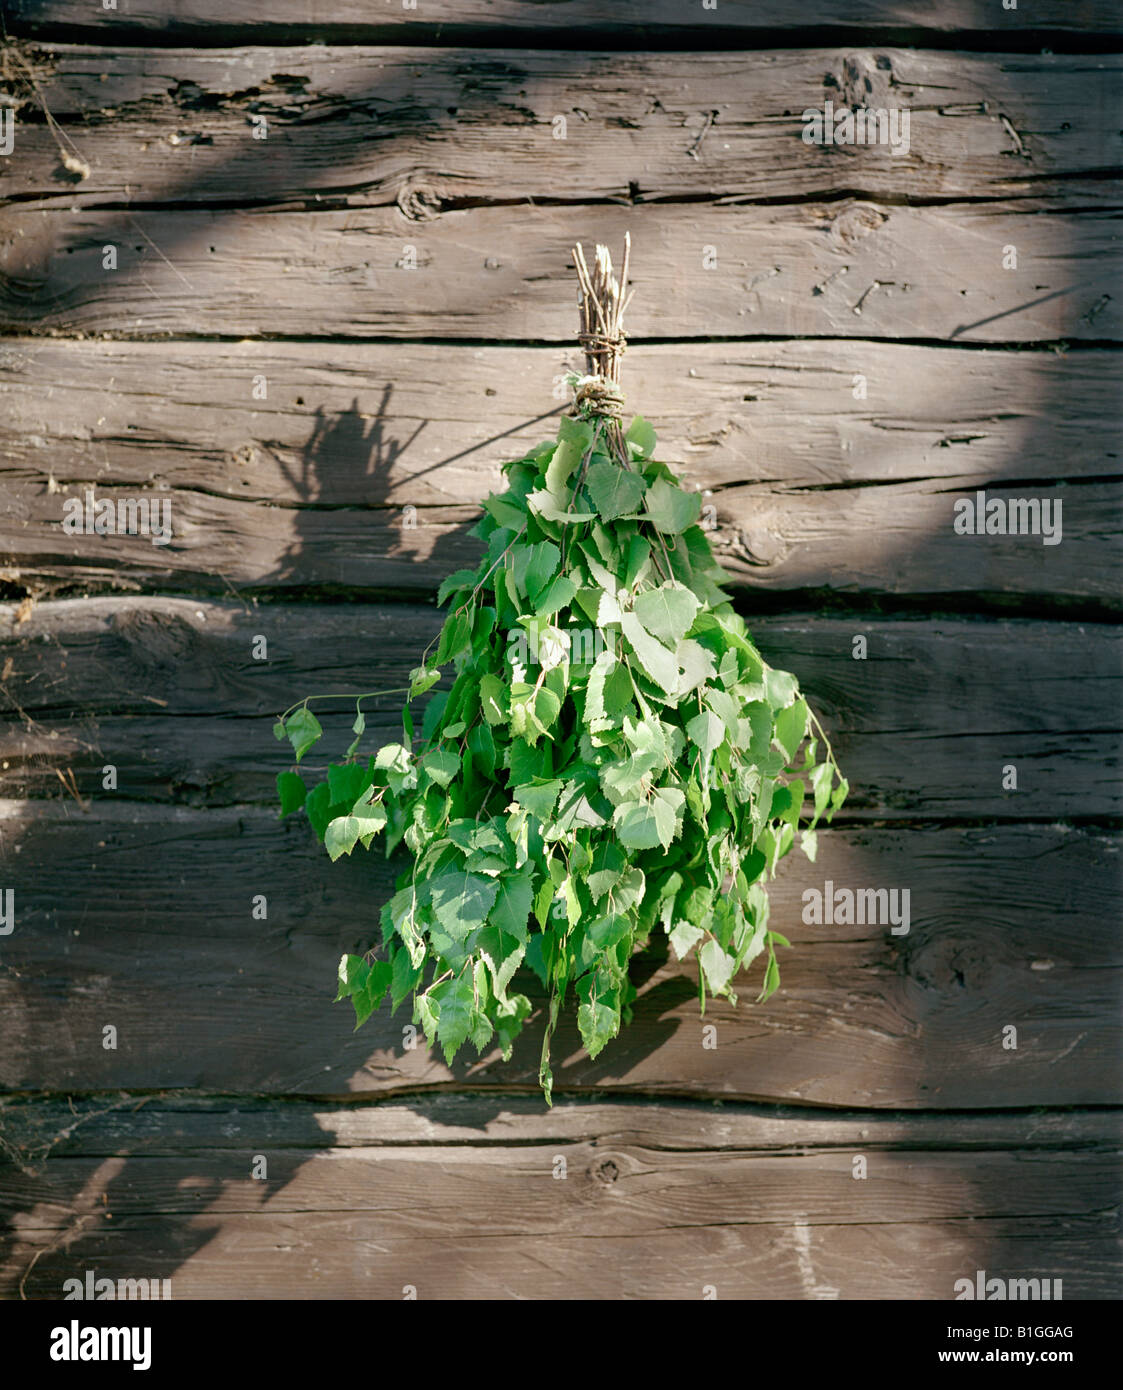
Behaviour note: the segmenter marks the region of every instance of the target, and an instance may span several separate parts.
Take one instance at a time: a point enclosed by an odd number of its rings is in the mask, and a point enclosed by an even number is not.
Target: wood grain
[[[117,211],[16,206],[8,210],[1,235],[0,326],[9,331],[70,336],[179,336],[511,340],[572,343],[575,332],[571,248],[576,240],[621,246],[626,229],[632,234],[635,298],[627,316],[633,338],[845,337],[992,343],[1120,340],[1117,217],[1106,210],[1047,216],[1012,202],[880,208],[868,201],[843,201],[760,206],[707,202],[642,206],[476,207],[413,221],[398,208],[375,207],[328,211],[194,209]],[[1003,270],[1004,247],[1016,247],[1019,270]],[[108,244],[117,248],[117,269],[103,269]]]
[[[43,603],[15,628],[15,605],[0,607],[0,695],[15,719],[5,746],[0,793],[8,798],[64,796],[59,775],[73,776],[82,796],[97,792],[105,763],[115,765],[121,797],[186,805],[275,804],[275,775],[288,766],[287,753],[269,736],[270,719],[306,694],[399,689],[440,626],[438,610],[413,604],[322,606],[271,604],[256,609],[203,600],[112,598]],[[1120,814],[1119,745],[1123,642],[1114,628],[1024,621],[899,621],[798,616],[750,619],[753,635],[769,661],[794,672],[825,725],[852,786],[845,817],[932,819],[1111,817]],[[339,756],[351,740],[352,702],[344,699],[315,706],[328,734],[312,761]],[[401,695],[365,702],[370,747],[398,738]],[[1003,790],[1003,772],[1012,765],[1017,770],[1018,790]],[[267,660],[252,659],[253,642],[265,637]],[[867,658],[854,659],[856,636],[866,638]]]
[[[165,49],[58,47],[8,63],[17,94],[25,98],[15,148],[0,167],[0,192],[65,208],[101,203],[187,205],[329,199],[356,208],[390,204],[421,216],[465,202],[650,202],[681,198],[811,199],[858,191],[877,200],[1059,198],[1070,204],[1114,206],[1114,188],[1102,175],[1123,166],[1123,135],[1108,114],[1123,66],[1120,56],[1027,55],[1014,62],[997,55],[900,50],[779,49],[757,53],[602,53],[531,50],[336,48],[319,45],[299,48]],[[827,103],[909,113],[892,152],[887,129],[883,143],[818,144],[805,141],[803,113]],[[89,174],[71,174],[60,160],[63,148],[86,162]]]
[[[141,1108],[124,1096],[111,1108],[46,1101],[0,1111],[5,1146],[33,1170],[0,1166],[0,1207],[14,1232],[0,1254],[0,1292],[57,1298],[70,1277],[171,1278],[171,1297],[400,1297],[409,1283],[421,1298],[700,1298],[708,1284],[719,1298],[952,1298],[957,1277],[1060,1277],[1065,1298],[1108,1296],[1120,1277],[1113,1203],[1120,1138],[1117,1118],[1078,1112],[1011,1125],[1001,1117],[820,1117],[760,1114],[739,1106],[580,1104],[445,1096],[342,1109],[151,1099]],[[31,1129],[39,1162],[28,1165],[20,1143]],[[249,1178],[254,1154],[269,1164],[265,1181]],[[853,1178],[858,1155],[867,1163],[867,1177]]]
[[[1014,492],[1063,506],[1063,544],[1046,546],[1040,536],[959,536],[952,531],[957,499],[976,495],[935,481],[834,493],[762,495],[748,488],[720,499],[712,541],[717,558],[735,586],[783,593],[832,589],[841,595],[963,595],[969,603],[1012,598],[1052,606],[1089,601],[1099,610],[1118,611],[1120,591],[1119,485],[1114,481],[1090,485],[1073,494],[1037,487]],[[482,548],[467,532],[479,516],[475,507],[434,507],[412,514],[385,509],[297,510],[256,506],[191,492],[171,495],[173,541],[158,547],[144,535],[64,535],[59,496],[17,497],[6,527],[3,576],[34,593],[178,589],[213,595],[278,596],[314,588],[372,599],[397,595],[417,599],[430,594],[457,568],[476,565]],[[134,491],[103,487],[96,494],[117,501],[137,496]]]
[[[1063,1278],[1065,1298],[1117,1298],[1120,1037],[1119,640],[1107,623],[1038,621],[1043,612],[1105,617],[1119,608],[1118,393],[1118,8],[1100,0],[1004,9],[972,0],[696,4],[651,0],[390,4],[131,2],[114,13],[78,0],[11,0],[6,26],[0,78],[17,111],[15,147],[0,163],[0,489],[0,584],[25,603],[0,610],[0,891],[14,891],[15,931],[0,938],[0,1085],[23,1094],[0,1102],[0,1297],[59,1298],[66,1277],[170,1278],[175,1298],[554,1298],[952,1299],[958,1277]],[[574,354],[572,241],[620,243],[627,228],[636,245],[627,399],[656,423],[664,457],[709,496],[717,546],[766,657],[799,673],[855,786],[845,817],[821,835],[818,863],[790,856],[772,889],[773,924],[793,939],[774,998],[698,1008],[694,974],[653,949],[635,960],[636,1021],[592,1063],[568,1020],[554,1042],[557,1106],[545,1110],[536,1084],[544,999],[528,980],[536,1012],[510,1063],[469,1054],[450,1069],[385,1011],[358,1033],[330,996],[340,951],[366,947],[399,863],[363,855],[331,865],[301,819],[275,820],[270,715],[306,693],[398,684],[438,620],[425,598],[476,550],[463,534],[502,463],[552,433]],[[952,503],[977,491],[1064,499],[1064,544],[952,537]],[[61,503],[87,489],[172,503],[174,545],[61,535]],[[805,145],[800,114],[829,100],[910,109],[910,152]],[[802,891],[827,885],[909,889],[910,931],[804,924]],[[391,735],[395,696],[370,706],[371,739]],[[932,616],[1003,603],[1025,619]],[[33,603],[46,595],[137,589],[148,594]],[[752,595],[802,610],[761,618]],[[915,622],[878,614],[890,595]]]
[[[270,41],[287,32],[336,40],[409,41],[430,33],[461,44],[506,29],[528,37],[541,32],[554,44],[565,44],[572,34],[613,36],[621,33],[673,40],[686,46],[709,34],[736,35],[749,44],[759,32],[821,33],[825,29],[851,30],[863,38],[869,30],[914,31],[931,36],[982,33],[993,39],[996,50],[1016,44],[1028,20],[1021,14],[990,9],[973,0],[945,0],[937,7],[914,0],[818,0],[811,15],[779,0],[722,0],[720,8],[684,7],[679,0],[616,0],[610,8],[597,0],[497,0],[468,10],[457,0],[429,0],[413,10],[390,4],[375,11],[363,0],[274,0],[267,11],[247,0],[178,0],[172,15],[163,0],[134,0],[112,12],[90,6],[83,0],[10,0],[7,24],[12,33],[89,31],[107,41],[135,34],[180,35],[196,44],[223,43],[231,30],[251,39]],[[1032,11],[1032,31],[1087,36],[1119,33],[1119,13],[1111,0],[1038,0]]]
[[[581,1058],[576,1030],[567,1020],[555,1041],[557,1088],[691,1094],[884,1109],[967,1108],[1118,1103],[1120,995],[1115,906],[1119,889],[1118,843],[1114,837],[1061,827],[993,826],[976,829],[834,829],[821,837],[817,864],[789,856],[773,889],[773,926],[790,934],[797,948],[784,956],[782,989],[766,1006],[754,1006],[748,979],[739,1006],[709,1004],[704,1022],[717,1024],[718,1047],[705,1050],[694,977],[654,956],[635,965],[640,992],[634,1022],[594,1063]],[[12,1042],[0,1063],[0,1082],[14,1090],[86,1090],[186,1086],[218,1091],[335,1096],[441,1085],[535,1088],[542,1016],[526,1029],[509,1064],[492,1055],[447,1067],[423,1048],[404,1049],[405,1014],[381,1013],[357,1035],[330,996],[339,954],[374,940],[376,911],[398,866],[370,855],[331,865],[304,824],[285,822],[258,808],[200,811],[129,804],[103,794],[89,813],[63,803],[4,803],[0,834],[18,920],[3,949],[0,1001]],[[802,891],[830,880],[837,886],[910,888],[910,931],[895,937],[887,927],[810,926],[802,923]],[[253,919],[252,898],[266,894],[268,920]],[[102,1028],[118,1028],[118,1048],[104,1050]],[[1003,1048],[1003,1028],[1018,1028],[1018,1050]]]
[[[503,484],[499,464],[554,433],[563,405],[552,393],[576,355],[559,349],[354,345],[342,352],[328,345],[55,343],[21,339],[4,351],[10,424],[0,435],[1,469],[10,484],[0,546],[7,578],[34,590],[120,587],[270,593],[319,587],[421,596],[479,552],[467,534],[482,496]],[[1114,352],[1023,353],[836,342],[632,348],[627,363],[628,398],[660,431],[662,456],[707,497],[712,541],[734,584],[780,592],[821,588],[853,593],[1011,595],[1118,603],[1119,546],[1116,420],[1119,366]],[[999,497],[1039,497],[1063,504],[1063,543],[1045,546],[1037,536],[958,537],[952,529],[957,500],[981,489]],[[64,535],[64,506],[93,489],[97,496],[153,499],[170,507],[173,543],[157,547],[145,536]],[[252,397],[259,377],[267,399]]]
[[[281,507],[432,506],[476,502],[502,479],[498,466],[552,436],[571,395],[563,375],[582,366],[578,347],[435,346],[423,343],[149,342],[8,338],[0,348],[0,467],[11,492],[96,485],[168,488]],[[1112,349],[1079,348],[1061,352],[918,346],[847,340],[629,345],[623,367],[628,408],[649,418],[659,434],[659,455],[697,486],[725,493],[738,486],[835,489],[869,483],[900,484],[938,478],[970,488],[1004,479],[1086,482],[1115,473],[1123,358]],[[265,399],[253,396],[256,375],[265,376]]]

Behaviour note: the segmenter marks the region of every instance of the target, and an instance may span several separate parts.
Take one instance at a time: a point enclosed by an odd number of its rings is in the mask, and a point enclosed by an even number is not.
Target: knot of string
[[[577,383],[575,393],[575,408],[580,414],[612,420],[623,419],[624,395],[618,382],[605,375],[598,373],[583,378]]]

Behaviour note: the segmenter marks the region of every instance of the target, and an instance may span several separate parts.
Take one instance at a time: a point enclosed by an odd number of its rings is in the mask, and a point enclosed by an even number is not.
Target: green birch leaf
[[[697,523],[701,509],[701,494],[687,492],[661,478],[649,485],[646,500],[646,519],[650,520],[658,530],[666,534],[678,534]]]
[[[411,700],[427,692],[440,678],[440,671],[424,667],[418,667],[410,671],[410,685],[408,698]],[[356,728],[354,732],[358,733],[362,731]]]
[[[816,821],[822,816],[829,803],[833,780],[833,766],[828,763],[822,763],[812,768],[810,774],[810,783],[814,798],[814,817]]]
[[[371,965],[364,988],[352,993],[351,997],[356,1019],[355,1030],[359,1028],[373,1012],[380,1008],[391,982],[392,968],[388,961],[376,961]]]
[[[634,613],[623,612],[620,619],[621,629],[626,640],[644,672],[655,685],[667,693],[674,692],[679,680],[679,667],[675,656],[664,646],[648,633]]]
[[[523,1022],[530,1012],[531,1008],[529,999],[524,995],[515,995],[497,1002],[495,1013],[495,1022],[496,1034],[504,1061],[509,1061],[512,1054],[514,1043],[521,1031]]]
[[[689,630],[701,605],[696,596],[686,586],[670,580],[658,588],[639,593],[634,600],[634,611],[645,629],[673,649]]]
[[[598,993],[596,987],[599,971],[579,979],[576,987],[579,1000],[578,1017],[579,1030],[587,1052],[593,1060],[611,1039],[617,1035],[620,1024],[620,1012],[614,993]]]
[[[572,475],[581,462],[587,445],[575,438],[567,438],[559,442],[545,471],[545,483],[547,491],[555,497],[559,497],[569,488]]]
[[[713,712],[706,710],[697,715],[686,724],[687,736],[696,745],[708,759],[724,741],[726,732],[724,722]]]
[[[395,794],[399,794],[408,787],[416,786],[416,773],[408,750],[401,744],[386,744],[381,747],[375,757],[375,768],[384,774],[387,784]]]
[[[421,1027],[426,1040],[430,1042],[436,1038],[438,1027],[438,1017],[436,1008],[431,1002],[428,994],[422,993],[415,996],[413,1021]]]
[[[571,604],[577,591],[576,583],[567,576],[559,576],[550,583],[534,603],[535,614],[540,617],[549,617]]]
[[[528,493],[527,501],[533,512],[544,520],[566,524],[572,524],[588,522],[596,519],[596,512],[577,512],[569,509],[567,500],[557,498],[544,489]]]
[[[564,785],[560,779],[537,779],[532,783],[515,787],[511,795],[513,799],[528,810],[544,823],[550,820],[559,795]]]
[[[435,665],[440,666],[446,664],[466,648],[471,640],[471,622],[467,613],[455,612],[449,616],[442,629],[435,658]]]
[[[630,925],[628,916],[623,912],[611,912],[592,921],[587,928],[588,936],[599,949],[603,951],[615,946],[629,933]]]
[[[586,721],[591,726],[606,718],[605,691],[607,677],[617,664],[615,657],[608,651],[602,651],[597,657],[589,676],[586,689],[585,710]]]
[[[560,559],[560,550],[552,542],[545,541],[534,544],[514,547],[511,557],[512,570],[518,590],[532,601],[556,573]]]
[[[438,589],[437,603],[438,607],[443,607],[446,603],[449,596],[465,588],[470,588],[476,581],[476,572],[469,569],[460,569],[443,580]]]
[[[618,882],[609,889],[609,899],[612,910],[619,914],[626,914],[639,905],[644,896],[646,884],[645,875],[638,867],[633,867],[621,876]]]
[[[715,675],[713,658],[710,652],[693,639],[687,638],[679,642],[675,650],[676,680],[669,690],[680,701],[692,691]]]
[[[328,770],[328,781],[333,805],[352,804],[364,789],[371,785],[372,775],[366,763],[353,763],[342,765],[330,764]]]
[[[388,823],[388,813],[381,800],[373,801],[368,800],[369,790],[363,792],[357,800],[350,816],[359,822],[359,839],[365,848],[369,848],[374,835],[383,830]]]
[[[588,570],[590,576],[601,589],[614,594],[619,585],[612,571],[606,568],[600,551],[594,539],[585,538],[578,543],[584,565]]]
[[[621,850],[612,839],[601,839],[593,850],[592,862],[585,882],[595,902],[599,902],[620,880],[627,866],[627,859]]]
[[[434,914],[448,935],[455,941],[463,941],[472,930],[483,924],[494,903],[498,893],[498,884],[492,879],[463,871],[450,870],[437,875],[430,881],[429,890]]]
[[[681,961],[705,934],[701,929],[688,922],[683,921],[676,924],[669,937],[671,945],[675,952],[676,958]]]
[[[488,921],[507,936],[520,943],[525,943],[527,939],[528,922],[533,900],[533,871],[528,865],[514,873],[502,875],[499,880],[496,899],[489,913]]]
[[[700,964],[705,974],[707,983],[712,994],[719,995],[725,991],[733,972],[735,961],[720,946],[715,940],[710,939],[700,948],[698,955]]]
[[[798,694],[798,686],[795,677],[787,672],[767,668],[764,673],[763,681],[767,700],[774,712],[786,707],[795,700]]]
[[[647,489],[646,481],[637,473],[626,471],[616,463],[595,463],[588,469],[585,479],[585,485],[601,519],[607,521],[636,512],[642,502]]]
[[[656,434],[649,422],[640,415],[636,415],[629,426],[625,436],[628,443],[634,445],[641,458],[646,459],[653,456],[657,441]]]
[[[361,824],[356,818],[349,816],[335,817],[327,826],[324,838],[324,843],[329,855],[333,862],[344,854],[349,855],[358,839],[361,829]]]
[[[774,955],[770,955],[761,992],[758,998],[758,1002],[763,1002],[769,998],[779,986],[780,980],[780,974],[778,964]]]
[[[334,1002],[338,1002],[364,987],[370,968],[365,958],[358,955],[344,953],[341,957],[338,968],[338,989]]]
[[[664,849],[668,849],[675,836],[685,802],[685,794],[676,788],[655,788],[650,806],[655,818],[658,840]]]
[[[450,1064],[459,1048],[467,1039],[471,1030],[474,999],[473,981],[469,972],[463,971],[460,975],[435,986],[429,992],[430,1003],[436,1013],[436,1038],[444,1052],[446,1063]]]
[[[392,974],[390,988],[392,1014],[396,1012],[405,998],[410,995],[420,982],[423,971],[422,966],[415,967],[412,963],[408,951],[400,949],[394,953],[392,963]]]
[[[774,739],[785,754],[789,764],[793,762],[806,732],[808,723],[808,706],[804,700],[799,699],[792,705],[779,711],[775,717]]]
[[[308,789],[299,774],[285,771],[278,774],[276,780],[280,806],[280,817],[283,818],[304,805]]]
[[[621,624],[623,615],[622,611],[615,595],[607,591],[602,591],[599,598],[596,616],[597,626],[602,629]]]
[[[646,537],[636,534],[630,538],[623,586],[629,590],[634,588],[641,578],[645,578],[650,570],[651,543]]]
[[[445,789],[461,769],[461,760],[459,755],[449,749],[437,749],[424,754],[421,760],[421,768],[432,784]]]
[[[306,706],[301,706],[285,719],[285,731],[294,750],[296,763],[299,763],[304,755],[316,742],[321,737],[323,730],[318,720]]]
[[[660,825],[653,807],[646,802],[628,801],[618,805],[612,818],[620,844],[629,849],[653,849],[661,844]]]
[[[482,505],[499,526],[517,531],[524,519],[521,509],[507,497],[500,495],[490,495],[483,500]]]
[[[329,822],[332,818],[330,791],[327,782],[322,782],[309,791],[304,803],[304,810],[318,838],[322,840]]]
[[[494,726],[505,724],[509,718],[508,703],[508,690],[503,681],[496,675],[489,673],[482,677],[479,686],[481,708],[487,723]]]

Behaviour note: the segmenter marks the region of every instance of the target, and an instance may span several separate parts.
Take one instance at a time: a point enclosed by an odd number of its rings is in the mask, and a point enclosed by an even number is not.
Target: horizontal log
[[[4,409],[0,422],[0,467],[12,493],[96,486],[196,489],[223,499],[286,507],[429,507],[477,501],[502,479],[499,466],[552,436],[570,397],[563,375],[583,367],[578,347],[438,347],[422,343],[132,342],[12,338],[0,347]],[[1005,479],[1087,482],[1117,470],[1115,410],[1123,385],[1123,357],[1112,349],[1076,348],[1062,353],[916,346],[857,340],[795,341],[629,346],[623,367],[628,408],[647,416],[659,434],[658,454],[699,487],[725,493],[741,485],[799,490],[940,479],[968,490]],[[254,392],[254,377],[264,376],[264,398]]]
[[[1038,1215],[938,1222],[809,1224],[800,1220],[746,1227],[731,1217],[711,1223],[702,1216],[675,1229],[657,1227],[633,1236],[603,1235],[598,1224],[558,1233],[553,1212],[547,1235],[456,1235],[455,1212],[441,1201],[444,1230],[418,1236],[413,1213],[434,1208],[435,1176],[426,1168],[415,1176],[402,1214],[352,1213],[237,1214],[208,1220],[203,1202],[218,1180],[204,1172],[197,1215],[172,1219],[157,1214],[116,1223],[93,1211],[70,1244],[31,1264],[36,1253],[59,1236],[20,1232],[5,1283],[23,1284],[26,1297],[59,1299],[68,1277],[168,1278],[173,1299],[504,1299],[742,1299],[747,1300],[952,1299],[959,1279],[976,1280],[980,1268],[990,1277],[1057,1279],[1066,1299],[1117,1299],[1120,1285],[1116,1237],[1102,1216]],[[798,1201],[806,1177],[796,1169],[787,1183],[787,1200]],[[503,1207],[521,1198],[523,1188],[504,1180],[499,1201]],[[455,1183],[441,1173],[458,1198],[473,1179],[460,1172]],[[1005,1174],[1013,1186],[1024,1176],[1016,1160]],[[1063,1185],[1072,1169],[1058,1165],[1054,1190]],[[746,1194],[742,1175],[738,1201],[743,1212]],[[1100,1179],[1094,1191],[1101,1204],[1106,1190]],[[704,1187],[707,1170],[695,1178]]]
[[[732,581],[747,589],[779,592],[833,590],[843,595],[961,595],[972,602],[1014,597],[1048,604],[1086,602],[1117,610],[1120,592],[1120,486],[1114,480],[1063,493],[1050,488],[998,486],[983,497],[1029,497],[1049,507],[1055,535],[1056,508],[1062,508],[1063,544],[1046,544],[1041,535],[958,535],[953,530],[956,502],[965,496],[973,505],[977,494],[933,479],[923,484],[769,496],[748,487],[723,496],[716,506],[713,550]],[[17,497],[7,520],[2,577],[36,593],[167,588],[263,597],[310,589],[365,592],[365,597],[431,595],[444,577],[461,567],[474,567],[483,551],[469,531],[479,516],[475,507],[443,506],[407,514],[385,508],[334,510],[263,508],[191,491],[168,495],[173,541],[155,545],[148,535],[64,534],[62,497],[46,495]],[[102,486],[96,496],[131,506],[137,491]]]
[[[1063,1298],[1110,1297],[1120,1284],[1113,1212],[1119,1141],[1117,1120],[1097,1114],[1034,1119],[1081,1147],[1075,1152],[1027,1142],[991,1116],[828,1119],[759,1117],[735,1107],[574,1105],[440,1097],[398,1105],[327,1110],[297,1103],[271,1108],[225,1104],[168,1109],[159,1096],[142,1107],[124,1097],[115,1110],[35,1102],[38,1137],[58,1140],[32,1172],[0,1167],[0,1209],[14,1233],[0,1265],[0,1293],[58,1299],[68,1278],[169,1278],[171,1297],[400,1297],[407,1282],[424,1298],[700,1298],[707,1284],[722,1298],[954,1298],[957,1278],[1060,1278]],[[14,1147],[9,1110],[0,1114],[8,1150]],[[254,1160],[267,1162],[265,1178],[250,1178]]]
[[[72,776],[80,796],[96,796],[107,762],[116,768],[118,792],[123,798],[190,805],[275,804],[275,775],[290,764],[270,734],[271,718],[306,695],[400,689],[441,624],[438,610],[418,605],[242,605],[197,600],[113,598],[39,604],[15,627],[16,605],[0,606],[0,688],[19,718],[6,743],[0,794],[10,798],[65,796],[60,778]],[[1123,670],[1123,641],[1115,629],[1042,622],[898,621],[798,618],[750,618],[753,636],[771,663],[794,671],[824,723],[853,788],[845,816],[935,819],[1111,817],[1120,814],[1118,711]],[[316,704],[327,740],[310,755],[311,766],[340,754],[351,741],[352,701]],[[365,702],[369,747],[400,737],[400,695]],[[251,656],[256,638],[265,638],[266,660]],[[865,637],[867,657],[854,659],[857,636]],[[1003,789],[1012,765],[1018,789]]]
[[[14,34],[71,33],[88,30],[108,42],[138,33],[189,38],[195,44],[223,42],[222,36],[237,31],[249,41],[291,33],[305,39],[412,41],[433,31],[447,43],[512,30],[529,37],[541,32],[554,44],[565,44],[574,35],[638,34],[646,42],[663,37],[696,42],[700,34],[739,35],[748,44],[757,33],[834,29],[862,34],[870,29],[933,35],[982,32],[999,48],[1017,45],[1023,31],[1083,36],[1119,33],[1119,9],[1109,0],[1036,0],[1030,20],[1023,12],[993,11],[972,0],[944,0],[938,7],[908,0],[818,0],[809,13],[778,0],[724,0],[720,7],[684,9],[679,0],[617,0],[608,8],[599,0],[495,0],[467,11],[459,0],[428,0],[412,9],[391,5],[375,10],[362,0],[276,0],[266,12],[250,0],[178,0],[172,14],[163,0],[135,0],[115,10],[91,7],[83,0],[9,0],[8,30]]]
[[[1123,138],[1103,114],[1120,79],[1123,58],[1031,54],[1014,63],[993,54],[821,49],[667,54],[539,50],[331,48],[317,47],[195,50],[61,46],[22,61],[25,78],[18,140],[0,168],[0,193],[67,208],[105,202],[201,205],[341,198],[351,207],[392,204],[423,214],[463,201],[654,201],[684,197],[813,198],[860,190],[868,197],[923,199],[1057,197],[1078,206],[1114,202],[1114,187],[1101,176],[1123,165]],[[805,110],[824,110],[825,102],[907,114],[907,122],[843,144],[805,138]]]
[[[502,484],[499,464],[553,434],[562,409],[551,393],[577,355],[556,349],[353,345],[344,350],[324,344],[66,343],[21,339],[5,350],[9,423],[0,430],[0,468],[8,481],[9,504],[1,535],[9,578],[38,591],[63,586],[185,587],[228,593],[232,587],[263,593],[319,585],[426,594],[479,551],[467,534],[480,498]],[[1119,591],[1115,419],[1120,370],[1114,351],[1078,350],[1062,355],[833,342],[633,348],[628,352],[628,398],[660,431],[660,454],[708,497],[712,541],[734,584],[785,591],[807,588],[898,593],[1025,594],[1115,602]],[[991,496],[1061,500],[1063,543],[1045,546],[1040,536],[958,536],[952,530],[957,500],[989,488]],[[156,547],[146,536],[64,535],[64,508],[90,491],[112,498],[154,500],[169,509],[173,541]],[[266,399],[252,397],[261,377]]]
[[[448,1092],[422,1094],[405,1100],[357,1098],[350,1105],[331,1106],[295,1098],[213,1097],[170,1091],[140,1099],[128,1093],[99,1098],[11,1097],[0,1104],[0,1139],[5,1160],[26,1176],[36,1178],[57,1159],[182,1157],[205,1150],[217,1155],[241,1156],[249,1145],[275,1150],[392,1150],[406,1145],[433,1149],[470,1144],[480,1149],[560,1143],[635,1147],[671,1153],[752,1151],[771,1155],[842,1152],[905,1153],[917,1150],[962,1153],[1005,1151],[1112,1154],[1121,1146],[1121,1121],[1118,1112],[1080,1109],[1042,1110],[1029,1115],[998,1112],[925,1112],[892,1115],[783,1106],[667,1099],[659,1103],[598,1097],[561,1099],[546,1108],[539,1098]]]
[[[817,864],[790,855],[773,887],[773,925],[796,943],[784,956],[782,989],[764,1006],[755,1006],[747,979],[739,1006],[709,1003],[704,1022],[717,1025],[717,1048],[704,1048],[695,981],[685,967],[650,954],[633,966],[639,991],[634,1021],[594,1063],[582,1058],[576,1029],[566,1017],[553,1043],[558,1093],[596,1088],[882,1109],[989,1108],[1118,1103],[1118,842],[1111,837],[1057,827],[993,827],[975,830],[833,830],[822,833]],[[0,1059],[0,1083],[10,1089],[91,1091],[172,1087],[332,1096],[470,1083],[473,1088],[535,1088],[541,1042],[541,990],[528,983],[537,1011],[506,1064],[494,1053],[446,1066],[440,1056],[404,1044],[406,1013],[381,1012],[358,1034],[330,998],[338,955],[376,939],[376,910],[398,865],[368,854],[331,865],[305,826],[253,808],[204,812],[132,805],[103,796],[89,812],[56,803],[3,803],[4,876],[15,895],[15,930],[3,941],[0,998],[9,1043]],[[840,887],[908,888],[909,932],[895,936],[888,927],[803,924],[802,890],[830,882]],[[253,919],[253,898],[267,896],[268,920]],[[105,1025],[117,1028],[117,1048],[103,1047]]]
[[[412,221],[397,206],[308,211],[264,209],[76,210],[19,205],[8,210],[1,235],[0,326],[9,331],[58,335],[395,338],[510,339],[571,343],[574,335],[572,245],[596,239],[617,247],[632,232],[635,297],[627,324],[633,338],[810,337],[937,339],[961,342],[1117,341],[1120,337],[1116,216],[1096,211],[1049,215],[1008,203],[879,208],[866,201],[759,206],[708,202],[636,206],[476,207]],[[1018,270],[1002,268],[1010,246],[1016,249]]]

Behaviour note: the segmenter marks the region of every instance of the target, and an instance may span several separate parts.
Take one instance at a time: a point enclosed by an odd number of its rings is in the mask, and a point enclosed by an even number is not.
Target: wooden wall
[[[0,890],[14,890],[15,930],[0,939],[0,1296],[55,1299],[67,1277],[171,1278],[174,1297],[539,1297],[949,1299],[960,1276],[1062,1277],[1066,1298],[1119,1296],[1120,664],[1120,10],[1109,3],[942,3],[619,0],[357,3],[134,0],[114,13],[78,0],[9,0],[0,87],[17,113],[12,151],[0,161],[0,467],[3,495],[0,571]],[[357,1034],[329,996],[339,952],[368,944],[395,865],[372,856],[331,866],[304,825],[275,818],[273,715],[305,694],[395,687],[436,628],[439,580],[476,555],[467,531],[502,462],[554,432],[559,376],[577,364],[572,241],[620,243],[628,228],[635,248],[625,391],[659,431],[662,456],[706,492],[739,606],[769,658],[797,672],[830,731],[854,792],[811,864],[792,855],[773,888],[774,922],[796,943],[769,1003],[707,1006],[708,1048],[691,975],[656,953],[636,962],[636,1022],[593,1063],[563,1027],[553,1111],[537,1095],[538,1017],[505,1065],[493,1054],[447,1067],[383,1013]],[[827,100],[910,109],[910,151],[805,145],[800,113]],[[801,893],[825,882],[910,889],[911,931],[802,924]],[[953,534],[954,500],[980,491],[1063,503],[1063,540]],[[92,487],[99,496],[170,502],[174,540],[64,534],[62,505]],[[397,704],[374,705],[372,735],[391,733]]]

